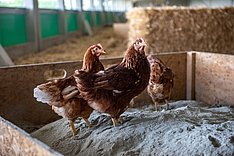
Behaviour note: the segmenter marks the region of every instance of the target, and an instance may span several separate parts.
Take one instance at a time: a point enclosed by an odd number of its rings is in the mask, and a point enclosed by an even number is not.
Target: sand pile
[[[197,8],[175,7],[159,7],[157,8],[140,8],[134,9],[126,14],[129,21],[129,44],[133,41],[138,37],[144,37],[149,45],[149,49],[148,49],[150,53],[172,52],[181,51],[199,51],[220,52],[225,53],[234,54],[234,7],[226,8]]]
[[[234,155],[234,109],[225,106],[221,107],[205,107],[194,101],[180,101],[171,103],[171,110],[167,111],[155,112],[153,106],[146,106],[142,108],[131,108],[122,115],[125,122],[117,127],[113,127],[110,118],[103,114],[95,112],[91,115],[90,120],[93,126],[90,130],[87,128],[82,120],[77,120],[76,125],[79,132],[76,136],[72,136],[67,120],[61,119],[45,126],[33,133],[32,136],[44,142],[54,149],[62,153],[62,154],[71,156],[76,155],[143,155],[215,155]]]

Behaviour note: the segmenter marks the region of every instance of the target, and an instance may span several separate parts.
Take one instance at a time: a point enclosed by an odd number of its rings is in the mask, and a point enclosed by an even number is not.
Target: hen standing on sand
[[[54,80],[47,82],[48,83],[38,85],[34,90],[34,97],[39,101],[43,103],[46,103],[51,106],[54,111],[59,115],[69,120],[73,135],[77,134],[76,133],[76,130],[74,125],[74,121],[75,121],[77,117],[82,117],[86,123],[89,128],[91,126],[88,120],[89,117],[93,110],[87,103],[88,102],[81,97],[80,98],[79,92],[76,86],[76,82],[74,76],[72,75],[68,77],[63,79]],[[97,44],[88,48],[84,56],[82,70],[88,72],[95,73],[101,70],[105,70],[102,64],[99,59],[100,55],[105,53],[104,49],[102,48],[101,44]]]
[[[103,71],[101,71],[95,74],[89,72],[81,71],[76,71],[76,76],[77,86],[80,92],[80,94],[84,99],[88,101],[89,106],[96,110],[100,112],[106,113],[110,115],[112,119],[113,125],[116,126],[121,114],[127,109],[132,98],[133,98],[142,92],[147,86],[149,81],[150,73],[150,66],[148,61],[146,57],[144,49],[146,45],[144,40],[141,38],[139,38],[128,48],[121,63],[113,66]]]

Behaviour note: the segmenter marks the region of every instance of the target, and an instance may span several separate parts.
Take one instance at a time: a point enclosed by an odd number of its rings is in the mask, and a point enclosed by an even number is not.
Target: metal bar
[[[59,13],[60,10],[59,10],[55,9],[57,10],[53,9],[39,9],[40,13]]]
[[[29,9],[23,8],[14,8],[4,7],[0,7],[0,14],[5,13],[13,13],[11,14],[20,13],[25,14],[29,12]]]

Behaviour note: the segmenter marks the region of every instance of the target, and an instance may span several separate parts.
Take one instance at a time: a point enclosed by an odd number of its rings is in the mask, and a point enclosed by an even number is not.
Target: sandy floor
[[[83,57],[84,53],[88,47],[94,44],[101,43],[106,51],[107,51],[107,55],[101,57],[111,57],[122,56],[123,52],[126,50],[127,46],[127,39],[125,39],[115,34],[113,28],[111,27],[104,27],[103,29],[97,30],[93,36],[82,36],[74,38],[71,39],[62,44],[55,46],[52,47],[40,52],[41,53],[31,54],[27,56],[21,57],[13,61],[16,65],[25,64],[39,63],[52,62],[64,61],[81,60]]]
[[[32,136],[44,142],[57,151],[61,152],[62,154],[71,156],[76,155],[83,155],[87,156],[92,155],[143,155],[141,156],[150,155],[166,155],[170,156],[179,155],[183,156],[206,155],[214,156],[219,155],[227,156],[234,155],[234,109],[225,106],[219,107],[206,107],[195,101],[178,101],[171,104],[171,110],[158,112],[154,112],[154,107],[149,106],[141,108],[132,108],[127,110],[122,116],[124,123],[117,127],[113,127],[110,118],[103,114],[95,112],[91,115],[90,120],[93,127],[90,129],[87,128],[83,120],[77,120],[75,125],[78,131],[77,135],[73,137],[67,120],[63,119],[58,120],[43,127],[32,134]]]

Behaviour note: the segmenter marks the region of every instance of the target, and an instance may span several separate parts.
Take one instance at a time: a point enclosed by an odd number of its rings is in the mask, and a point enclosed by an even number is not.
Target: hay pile
[[[217,8],[215,9],[199,8],[171,7],[164,7],[160,8],[139,8],[131,10],[127,13],[127,17],[129,21],[129,44],[133,41],[138,37],[144,37],[146,40],[149,46],[148,52],[153,53],[163,52],[188,51],[193,50],[198,51],[220,52],[225,53],[234,54],[234,8]]]

